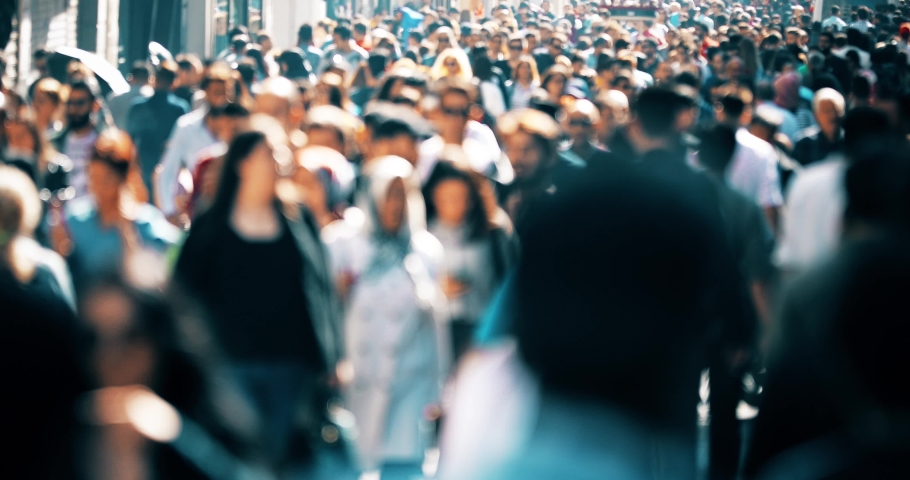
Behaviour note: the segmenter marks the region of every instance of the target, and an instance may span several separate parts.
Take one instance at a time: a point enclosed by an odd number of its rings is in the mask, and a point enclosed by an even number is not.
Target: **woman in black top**
[[[263,122],[263,130],[241,133],[233,141],[226,155],[220,183],[213,206],[194,222],[176,267],[175,277],[179,285],[204,308],[216,341],[249,399],[262,416],[263,443],[275,462],[284,461],[298,408],[310,399],[316,384],[334,364],[337,354],[335,328],[337,324],[335,299],[316,225],[309,212],[296,205],[287,207],[279,201],[276,192],[280,169],[291,164],[290,153],[282,128],[254,117],[254,124]]]

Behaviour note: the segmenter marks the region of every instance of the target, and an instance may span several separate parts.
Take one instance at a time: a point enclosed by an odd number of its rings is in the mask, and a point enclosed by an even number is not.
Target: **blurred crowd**
[[[909,400],[900,385],[910,363],[902,300],[910,285],[910,4],[832,5],[795,0],[643,2],[569,0],[560,11],[546,1],[500,2],[491,10],[434,9],[427,1],[300,26],[297,45],[275,46],[270,32],[231,28],[229,48],[208,60],[189,54],[130,65],[128,92],[114,94],[84,63],[70,62],[65,77],[53,78],[47,65],[57,53],[35,51],[36,81],[4,86],[0,95],[0,363],[5,381],[2,423],[14,449],[0,468],[5,478],[104,479],[262,478],[315,479],[660,479],[907,478]]]

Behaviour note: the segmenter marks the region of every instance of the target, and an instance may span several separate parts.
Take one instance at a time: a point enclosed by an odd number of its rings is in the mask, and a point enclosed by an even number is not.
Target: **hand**
[[[64,257],[68,256],[73,251],[73,243],[63,218],[62,212],[58,211],[53,211],[51,215],[50,242],[54,251]]]

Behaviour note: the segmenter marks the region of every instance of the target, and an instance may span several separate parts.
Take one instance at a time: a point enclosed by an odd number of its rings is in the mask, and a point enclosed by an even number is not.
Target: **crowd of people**
[[[490,11],[435,8],[427,1],[300,26],[297,44],[281,50],[269,32],[232,27],[229,48],[208,59],[189,54],[130,65],[128,92],[105,97],[92,70],[75,60],[56,80],[46,68],[52,52],[36,51],[37,81],[3,87],[0,103],[0,320],[5,378],[3,420],[16,451],[2,466],[10,478],[100,479],[189,478],[576,479],[901,478],[907,475],[909,401],[899,385],[909,359],[901,298],[910,286],[907,231],[910,221],[910,4],[824,6],[823,21],[811,20],[822,2],[690,0],[669,3],[569,0],[559,12],[545,1],[502,2]]]

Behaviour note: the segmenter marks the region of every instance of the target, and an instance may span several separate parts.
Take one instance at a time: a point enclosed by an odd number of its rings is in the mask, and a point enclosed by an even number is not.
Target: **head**
[[[267,115],[278,120],[288,131],[299,129],[300,123],[304,115],[302,102],[298,86],[289,79],[282,77],[269,77],[260,84],[260,93],[256,96],[255,113]]]
[[[599,112],[599,120],[594,127],[598,138],[605,144],[609,141],[616,128],[625,124],[628,120],[629,112],[629,101],[625,94],[616,90],[609,90],[598,95],[595,102]]]
[[[613,76],[610,85],[610,89],[612,90],[621,92],[630,102],[633,98],[635,93],[635,88],[633,84],[633,77],[632,72],[625,70],[621,70]]]
[[[307,135],[307,146],[323,146],[334,150],[343,155],[348,154],[348,145],[354,135],[363,128],[363,124],[355,117],[340,108],[333,106],[318,106],[311,109],[307,114],[305,131]]]
[[[38,192],[32,179],[25,173],[14,167],[6,165],[0,165],[0,269],[8,262],[12,263],[16,261],[15,255],[10,255],[10,249],[17,236],[31,237],[41,220],[42,212],[42,205]]]
[[[561,34],[555,34],[548,40],[547,45],[548,52],[552,57],[556,57],[563,54],[566,46],[567,41],[565,36]]]
[[[43,168],[44,156],[51,148],[45,144],[44,136],[34,121],[22,117],[5,119],[3,136],[5,136],[6,142],[3,151],[3,156],[7,162],[16,159],[24,160],[35,168],[35,172],[28,172],[37,178],[38,170]]]
[[[819,49],[822,53],[826,55],[830,54],[831,50],[834,45],[834,37],[833,33],[829,32],[822,32],[819,37],[818,41],[818,45]]]
[[[437,53],[453,47],[456,45],[456,37],[454,31],[448,27],[441,27],[436,32],[436,49]]]
[[[718,124],[705,130],[699,135],[700,143],[698,154],[698,158],[699,164],[713,174],[719,176],[723,176],[732,160],[737,145],[736,136],[736,129],[728,125]]]
[[[342,51],[346,51],[350,49],[350,41],[352,37],[352,31],[348,26],[344,25],[340,25],[335,28],[332,34],[333,41],[337,48]]]
[[[558,101],[564,92],[571,74],[569,70],[563,67],[556,65],[547,70],[541,82],[541,86],[549,95],[552,100]]]
[[[542,112],[530,109],[511,111],[501,117],[497,125],[500,135],[503,140],[503,148],[513,167],[515,174],[515,181],[518,185],[531,186],[547,180],[557,161],[557,147],[556,143],[560,134],[560,127],[553,118]]]
[[[232,72],[229,66],[225,64],[216,63],[209,66],[204,75],[200,86],[205,93],[206,103],[211,106],[221,106],[229,102],[230,96],[229,92],[233,89]]]
[[[39,81],[36,86],[32,106],[37,120],[43,124],[47,124],[57,116],[63,101],[63,89],[61,84],[56,80],[52,78],[46,78]]]
[[[419,192],[413,184],[414,169],[410,163],[400,157],[390,156],[375,159],[369,177],[370,208],[374,223],[372,227],[391,237],[405,237],[418,228],[424,228],[425,222],[422,211],[415,203],[422,200]]]
[[[298,38],[297,47],[305,47],[311,45],[313,40],[313,27],[309,24],[303,24],[298,30]]]
[[[219,140],[228,145],[232,142],[234,137],[239,130],[244,127],[250,115],[249,111],[242,106],[236,103],[229,103],[221,106],[210,108],[206,116],[206,121],[209,128]]]
[[[839,130],[841,122],[846,112],[846,107],[844,97],[838,92],[831,88],[822,88],[815,93],[812,104],[814,115],[821,131],[830,138],[834,138]]]
[[[50,75],[48,64],[48,59],[52,56],[52,52],[48,50],[43,48],[38,48],[33,54],[33,63],[35,68],[41,77],[46,77]]]
[[[450,227],[467,227],[469,238],[485,238],[492,224],[488,199],[492,200],[491,189],[486,178],[472,169],[464,156],[464,152],[459,150],[460,154],[444,152],[443,156],[461,158],[446,159],[438,163],[423,189],[426,202],[427,222],[436,221]],[[491,206],[495,210],[495,201]]]
[[[735,128],[742,126],[747,125],[751,122],[751,111],[753,100],[752,92],[747,89],[733,85],[729,85],[721,88],[718,92],[718,102],[714,105],[716,118],[719,123]]]
[[[133,86],[143,86],[148,84],[152,78],[152,72],[147,62],[142,61],[138,61],[133,63],[131,70],[127,77],[128,82]]]
[[[467,125],[476,97],[476,89],[472,84],[458,81],[448,81],[437,86],[436,90],[439,100],[439,106],[438,115],[435,122],[438,129],[444,138],[458,138],[462,135]]]
[[[154,86],[157,91],[164,91],[166,92],[172,90],[178,77],[179,66],[175,62],[165,61],[159,65],[156,72]]]
[[[563,129],[574,144],[580,144],[591,141],[594,137],[595,131],[595,125],[600,124],[600,117],[598,109],[592,102],[583,99],[567,103],[564,108],[564,116],[562,120]]]
[[[527,42],[525,38],[520,35],[514,35],[509,38],[508,44],[507,46],[510,58],[514,59],[519,58],[524,55],[524,53],[528,51]]]
[[[92,125],[91,115],[98,107],[96,89],[86,82],[77,82],[70,85],[70,90],[69,97],[66,103],[66,117],[68,128],[76,130],[83,129]]]
[[[458,79],[469,81],[473,76],[473,72],[466,54],[460,49],[451,48],[444,51],[438,55],[430,73],[431,76],[435,81],[443,78]]]
[[[100,209],[117,207],[127,185],[128,178],[132,170],[136,168],[135,159],[135,148],[129,136],[125,132],[114,129],[109,129],[102,132],[94,144],[87,168],[88,190]]]

